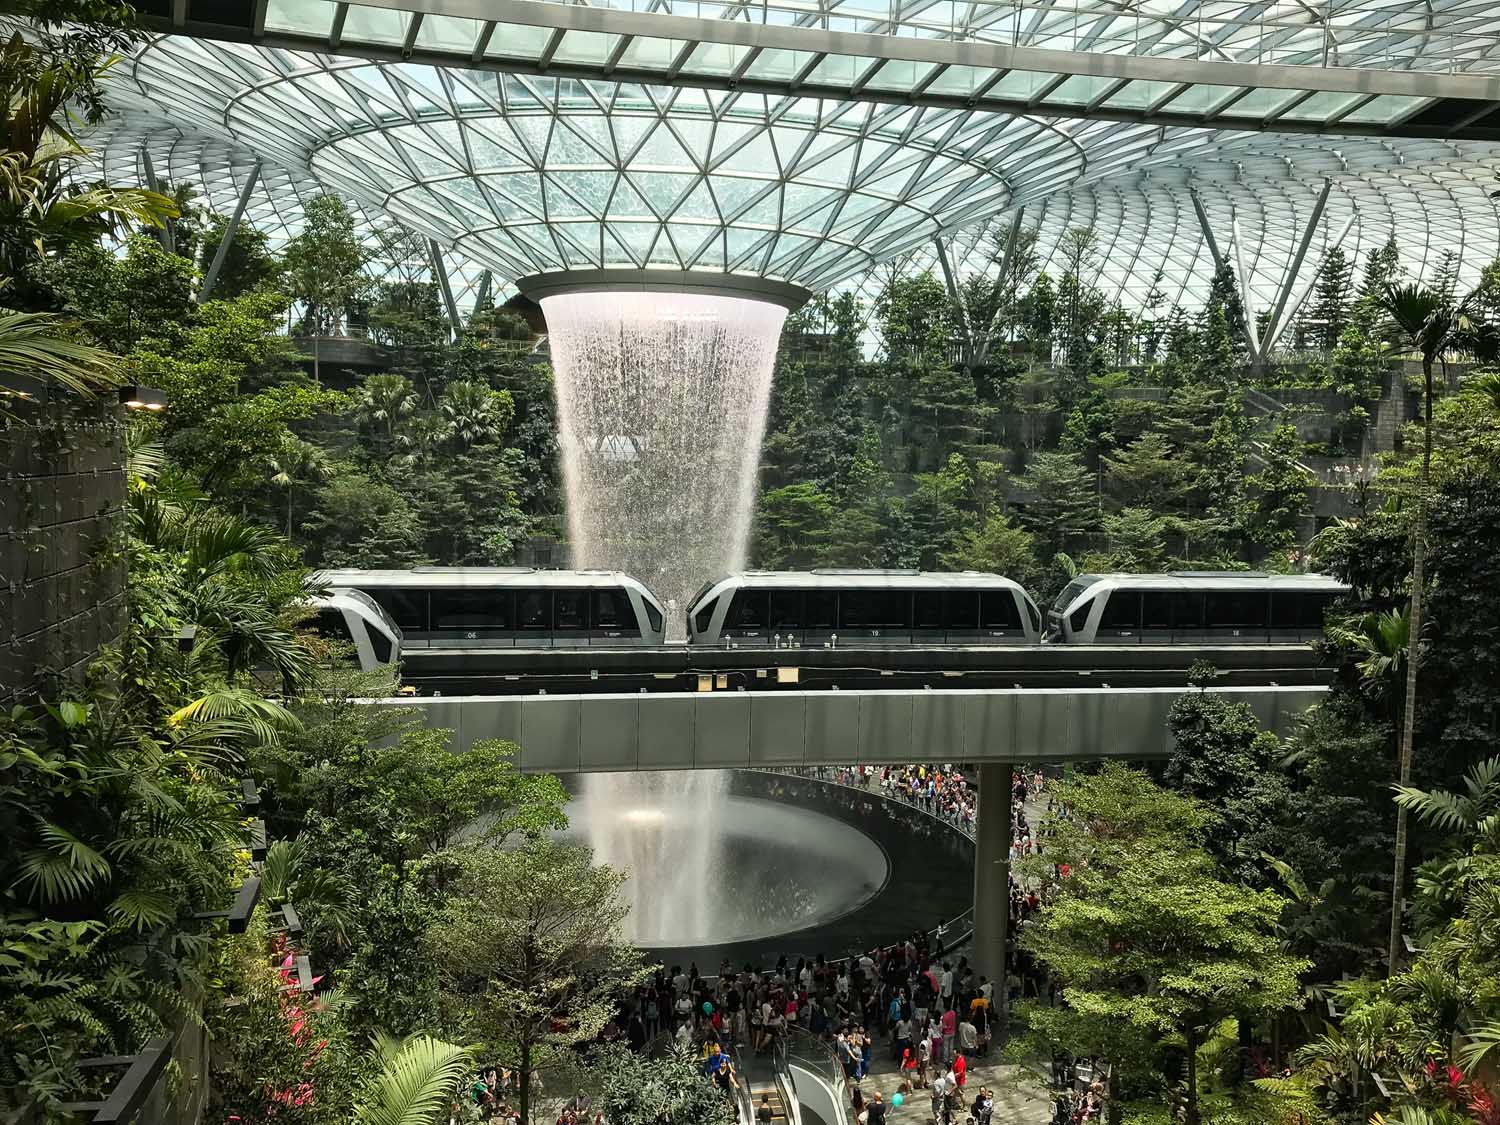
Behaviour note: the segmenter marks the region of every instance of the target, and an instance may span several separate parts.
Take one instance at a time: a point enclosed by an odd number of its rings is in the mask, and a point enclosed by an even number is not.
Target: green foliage
[[[1256,1019],[1297,1006],[1301,992],[1298,976],[1309,964],[1281,950],[1274,931],[1285,900],[1271,891],[1252,891],[1222,879],[1214,859],[1195,842],[1217,822],[1199,803],[1156,787],[1140,773],[1109,764],[1096,775],[1056,786],[1053,797],[1070,812],[1048,817],[1041,830],[1050,837],[1046,856],[1023,863],[1029,874],[1050,884],[1047,905],[1023,934],[1019,944],[1062,981],[1064,1005],[1054,1008],[1030,1001],[1019,1006],[1030,1046],[1042,1042],[1075,1054],[1109,1058],[1131,1073],[1127,1085],[1171,1091],[1169,1057],[1180,1042],[1188,1070],[1180,1104],[1188,1122],[1199,1120],[1196,1051],[1207,1035],[1225,1018]],[[1067,878],[1054,879],[1052,865],[1068,865]]]
[[[619,927],[627,909],[618,896],[623,873],[592,865],[589,851],[549,840],[535,840],[506,850],[472,849],[455,854],[459,869],[453,892],[428,932],[427,949],[440,974],[445,1026],[480,1043],[484,1055],[517,1070],[521,1119],[529,1121],[532,1079],[569,1062],[574,1046],[593,1040],[613,1016],[619,1000],[650,975],[638,952],[620,940]]]
[[[357,1111],[357,1120],[363,1125],[434,1125],[446,1117],[460,1085],[472,1070],[472,1058],[468,1049],[418,1035],[385,1053],[381,1070]]]
[[[602,1075],[598,1105],[611,1125],[657,1125],[661,1122],[690,1122],[694,1125],[728,1125],[735,1120],[735,1103],[704,1077],[700,1061],[690,1051],[675,1047],[659,1058],[651,1058],[617,1047],[603,1052],[594,1064],[594,1070]]]

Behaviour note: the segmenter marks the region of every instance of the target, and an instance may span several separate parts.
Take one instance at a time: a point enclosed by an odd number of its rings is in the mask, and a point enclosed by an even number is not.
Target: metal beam
[[[1008,232],[1000,266],[999,281],[1003,288],[1013,268],[1015,251],[1025,213],[1025,205],[1017,207]],[[1004,307],[1001,303],[997,302],[994,312],[985,328],[979,348],[978,360],[982,363],[987,357],[996,320]]]
[[[959,313],[961,329],[969,343],[970,354],[976,345],[967,309],[957,282],[957,277],[951,266],[946,247],[941,236],[936,236],[933,242],[949,294]]]
[[[1190,189],[1189,194],[1205,241],[1210,251],[1216,271],[1224,269],[1224,261],[1215,238],[1205,210],[1196,190]]]
[[[478,290],[475,300],[472,315],[478,315],[489,301],[492,278],[491,270],[487,268],[481,272]]]
[[[480,65],[485,69],[656,84],[664,82],[783,95],[799,89],[807,96],[840,97],[891,103],[1023,112],[1031,100],[1006,96],[990,81],[969,94],[908,90],[851,89],[855,80],[812,82],[808,71],[789,78],[739,77],[692,66],[692,49],[699,44],[808,53],[812,57],[847,56],[866,61],[855,69],[861,75],[877,60],[907,61],[1001,73],[1012,70],[1056,76],[1083,75],[1113,82],[1148,81],[1182,86],[1209,85],[1247,90],[1268,89],[1500,103],[1500,76],[1370,67],[1341,67],[1208,61],[1138,54],[1056,50],[977,40],[964,41],[708,18],[526,0],[370,0],[376,7],[498,23],[503,36],[507,25],[654,39],[687,44],[670,66],[620,65],[606,76],[604,59],[591,63],[557,62],[545,51],[542,58],[473,58],[471,46],[453,50],[415,49],[411,61],[436,65]],[[1323,134],[1500,137],[1500,130],[1481,126],[1482,119],[1455,132],[1452,124],[1410,124],[1406,121],[1336,122],[1233,115],[1234,98],[1212,113],[1172,111],[1170,101],[1160,109],[1113,106],[1107,101],[1086,107],[1047,102],[1045,98],[1028,109],[1039,116],[1129,121],[1166,125]],[[326,52],[333,46],[326,30],[302,33],[275,32],[256,38],[265,45]],[[403,59],[401,44],[360,44],[339,45],[342,52],[378,59]],[[235,38],[233,27],[190,18],[185,31],[213,38]],[[170,19],[155,18],[147,24],[169,31]]]
[[[1243,241],[1237,215],[1233,215],[1231,223],[1236,267],[1238,278],[1243,315],[1243,321],[1252,361],[1259,362],[1263,359],[1256,320],[1253,298],[1249,285],[1249,276],[1245,267],[1243,251]]]
[[[164,251],[170,254],[175,254],[175,234],[171,219],[165,219],[157,232],[157,237]],[[141,152],[145,176],[149,190],[160,193],[159,182],[148,147],[143,146]]]
[[[433,272],[439,286],[449,320],[452,334],[456,337],[461,328],[461,322],[441,251],[437,241],[429,238],[428,243]]]
[[[1282,315],[1322,215],[1332,187],[1332,179],[1326,178],[1312,210],[1297,249],[1291,262],[1267,327],[1265,350],[1269,352],[1272,341],[1280,337],[1281,331],[1280,324]]]
[[[208,270],[204,277],[197,300],[201,304],[209,299],[237,232],[250,198],[258,182],[262,168],[262,161],[257,159],[250,171]]]
[[[1296,319],[1302,306],[1316,284],[1316,273],[1302,289],[1297,298],[1291,305],[1284,320],[1276,325],[1274,335],[1265,345],[1268,352],[1274,348],[1285,331]],[[1325,243],[1325,248],[1329,249],[1341,245],[1358,217],[1357,212],[1349,215],[1337,234],[1329,242]]]

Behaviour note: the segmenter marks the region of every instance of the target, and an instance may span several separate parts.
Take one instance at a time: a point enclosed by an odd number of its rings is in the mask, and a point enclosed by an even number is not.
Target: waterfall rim
[[[735,298],[779,305],[789,312],[796,312],[813,297],[811,290],[790,282],[753,275],[667,269],[605,267],[546,272],[521,278],[513,283],[524,296],[539,303],[545,297],[579,293],[638,292],[647,293],[674,293]]]

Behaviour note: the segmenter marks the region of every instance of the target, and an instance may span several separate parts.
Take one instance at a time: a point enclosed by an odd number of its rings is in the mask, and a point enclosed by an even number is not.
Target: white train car
[[[687,624],[690,643],[701,645],[789,646],[1002,645],[1037,643],[1043,621],[1039,609],[1019,584],[1002,576],[979,572],[936,573],[896,570],[818,569],[806,572],[751,571],[732,575],[707,583],[689,603]]]
[[[383,667],[396,667],[401,663],[403,638],[400,628],[373,599],[358,590],[344,589],[309,598],[316,611],[308,625],[322,637],[347,642],[354,646],[357,663],[362,670],[370,671]]]
[[[1226,571],[1153,574],[1081,574],[1058,595],[1048,614],[1047,640],[1075,644],[1255,644],[1304,643],[1322,636],[1325,612],[1332,601],[1349,592],[1349,587],[1328,576],[1315,574],[1289,575]]]
[[[661,645],[664,637],[664,615],[658,600],[637,580],[620,572],[544,570],[522,567],[433,567],[398,570],[327,569],[314,576],[334,590],[360,590],[381,606],[400,629],[407,649],[454,647],[501,647],[534,648]]]

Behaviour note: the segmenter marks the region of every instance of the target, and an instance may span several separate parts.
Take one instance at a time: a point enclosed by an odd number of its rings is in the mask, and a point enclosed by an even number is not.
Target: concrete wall
[[[125,621],[124,566],[117,556],[125,496],[121,409],[112,402],[84,403],[66,396],[38,403],[8,401],[9,419],[0,416],[0,698],[18,694],[39,677],[52,674],[76,680],[102,647],[118,641]]]

